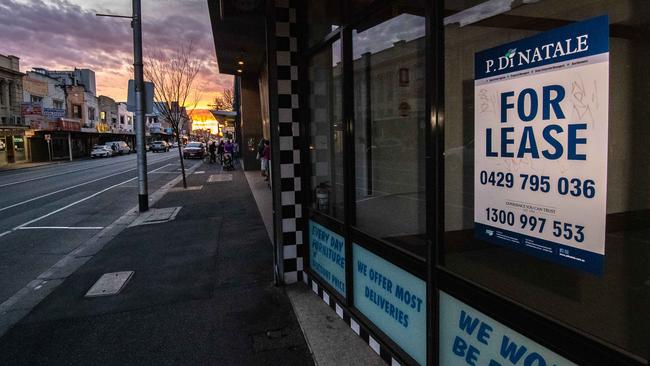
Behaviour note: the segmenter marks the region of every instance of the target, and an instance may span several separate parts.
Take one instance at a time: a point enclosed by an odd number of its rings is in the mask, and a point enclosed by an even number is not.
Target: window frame
[[[312,278],[368,330],[399,360],[414,363],[413,359],[355,308],[353,299],[352,242],[358,244],[393,264],[426,281],[427,287],[427,363],[432,366],[439,366],[439,292],[443,291],[545,347],[579,364],[596,365],[622,365],[639,366],[648,365],[644,359],[562,323],[480,285],[451,272],[444,265],[444,164],[445,92],[444,28],[445,6],[444,1],[426,2],[425,11],[425,115],[428,120],[425,124],[425,200],[427,247],[426,258],[420,258],[392,244],[354,227],[355,213],[354,197],[354,97],[354,83],[352,69],[352,32],[355,26],[391,5],[391,0],[376,0],[363,10],[354,14],[348,14],[346,7],[342,10],[344,23],[324,37],[321,41],[309,46],[308,37],[299,37],[299,79],[309,80],[308,64],[313,55],[341,39],[341,58],[343,66],[344,177],[344,221],[312,209],[311,164],[306,164],[302,170],[303,216],[343,236],[345,240],[346,270],[346,298],[342,296],[309,267],[309,231],[303,230],[303,242],[307,247],[304,253],[304,271]],[[301,134],[308,137],[301,153],[302,161],[309,162],[309,129],[310,123],[309,82],[302,82],[300,87],[301,107]],[[308,3],[298,7],[298,19],[306,19]],[[305,35],[308,29],[304,21],[300,24]]]

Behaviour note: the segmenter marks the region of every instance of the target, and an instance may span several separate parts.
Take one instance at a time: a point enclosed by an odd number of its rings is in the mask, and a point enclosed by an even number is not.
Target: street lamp
[[[132,0],[132,16],[126,16],[106,14],[96,14],[97,16],[121,18],[131,19],[131,25],[133,29],[134,53],[134,69],[135,91],[136,103],[135,120],[136,138],[137,158],[139,211],[144,212],[148,210],[148,192],[147,169],[144,122],[144,108],[145,104],[144,97],[144,81],[143,70],[142,47],[141,8],[141,0]]]

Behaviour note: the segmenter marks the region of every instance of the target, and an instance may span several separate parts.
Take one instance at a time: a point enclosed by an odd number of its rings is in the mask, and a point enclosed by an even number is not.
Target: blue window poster
[[[475,236],[485,241],[519,250],[535,256],[596,274],[602,273],[605,250],[605,232],[607,177],[609,84],[609,21],[607,16],[600,16],[476,53],[475,58],[475,141],[474,210]]]
[[[578,366],[550,350],[502,324],[444,292],[440,292],[439,307],[439,358],[441,366],[457,366],[461,365],[474,366]]]
[[[353,279],[354,287],[354,305],[360,311],[382,331],[422,366],[426,364],[426,282],[376,255],[355,243],[353,247],[354,269]]]
[[[345,272],[345,260],[344,238],[332,231],[310,220],[309,225],[310,268],[345,298],[346,291]]]

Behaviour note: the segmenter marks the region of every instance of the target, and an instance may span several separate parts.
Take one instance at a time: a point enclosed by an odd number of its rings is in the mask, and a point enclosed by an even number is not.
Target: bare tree
[[[217,110],[228,111],[232,111],[234,103],[234,95],[232,89],[225,89],[222,94],[215,97],[214,103],[209,106]]]
[[[187,188],[184,163],[182,151],[181,132],[188,118],[188,113],[195,109],[200,98],[199,92],[193,89],[193,85],[202,66],[202,61],[194,56],[194,50],[192,42],[185,44],[180,40],[178,47],[172,51],[150,50],[144,62],[144,70],[145,78],[154,83],[154,98],[159,111],[164,119],[169,122],[173,131],[173,135],[178,143],[178,150],[181,166],[184,188]]]

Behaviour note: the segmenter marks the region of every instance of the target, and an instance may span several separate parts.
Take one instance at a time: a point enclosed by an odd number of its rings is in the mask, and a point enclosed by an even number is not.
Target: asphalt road
[[[130,209],[136,206],[138,201],[136,154],[105,159],[80,161],[34,168],[0,172],[0,305],[18,291],[91,237],[110,224]],[[177,150],[164,153],[148,153],[148,166],[149,194],[153,192],[180,174],[180,164]],[[199,161],[186,161],[186,170]]]

